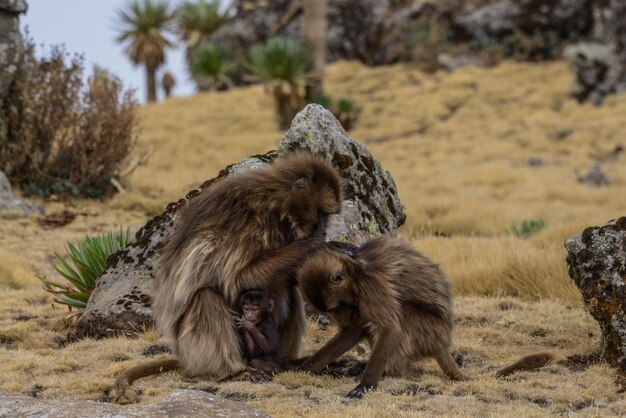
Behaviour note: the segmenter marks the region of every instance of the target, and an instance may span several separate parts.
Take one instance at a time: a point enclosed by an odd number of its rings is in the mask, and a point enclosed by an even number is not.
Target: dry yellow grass
[[[592,352],[599,344],[600,328],[585,311],[566,273],[564,238],[623,214],[626,203],[626,168],[622,162],[609,162],[603,167],[613,181],[612,187],[596,189],[577,183],[575,171],[584,172],[595,160],[609,154],[626,136],[626,96],[611,97],[602,108],[584,107],[567,98],[571,78],[563,63],[533,64],[507,63],[491,69],[468,68],[452,73],[423,74],[407,66],[368,68],[346,61],[329,67],[327,89],[334,96],[351,96],[364,110],[352,137],[363,142],[394,176],[408,217],[400,233],[425,254],[439,262],[452,281],[457,295],[455,349],[465,357],[464,370],[473,378],[470,382],[450,383],[429,360],[422,363],[406,377],[384,379],[380,392],[370,394],[361,402],[344,401],[342,395],[355,383],[351,380],[287,373],[264,385],[186,380],[175,372],[141,381],[148,402],[178,387],[202,388],[258,406],[277,416],[551,416],[555,415],[618,416],[626,406],[625,396],[616,394],[614,371],[602,364],[579,370],[556,364],[536,373],[522,373],[507,381],[494,380],[494,369],[535,350],[554,349],[566,355]],[[122,224],[137,228],[168,203],[217,173],[225,165],[274,148],[281,135],[273,119],[271,98],[259,85],[229,92],[203,94],[190,98],[177,98],[142,108],[140,146],[151,152],[151,159],[125,180],[126,192],[105,203],[78,201],[71,203],[80,214],[72,224],[56,230],[42,230],[32,218],[4,217],[0,219],[0,350],[5,372],[0,375],[0,388],[24,393],[36,383],[44,386],[42,397],[96,399],[108,388],[117,372],[141,360],[139,352],[159,339],[153,331],[134,339],[86,340],[60,348],[56,344],[66,333],[64,308],[52,306],[35,277],[55,274],[50,265],[52,251],[62,251],[66,242]],[[512,236],[506,231],[526,219],[544,219],[547,227],[527,240]],[[331,332],[311,323],[305,351],[310,352],[328,338]],[[544,164],[533,168],[526,163],[531,158],[541,158]],[[42,202],[50,212],[64,205]]]

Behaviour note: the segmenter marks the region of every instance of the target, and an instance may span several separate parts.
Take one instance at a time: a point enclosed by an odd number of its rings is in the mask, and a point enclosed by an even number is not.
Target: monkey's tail
[[[516,362],[497,371],[496,376],[498,378],[504,377],[516,372],[536,369],[541,368],[556,361],[562,360],[564,357],[552,352],[540,352],[528,355],[527,355]]]
[[[150,361],[128,369],[122,372],[117,378],[113,388],[114,394],[114,402],[123,405],[139,402],[140,392],[132,388],[131,384],[138,379],[176,369],[179,367],[176,358],[171,358],[167,359],[163,359]]]

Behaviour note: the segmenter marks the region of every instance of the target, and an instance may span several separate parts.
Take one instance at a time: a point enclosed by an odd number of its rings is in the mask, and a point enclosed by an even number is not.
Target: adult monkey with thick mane
[[[138,401],[137,393],[129,386],[134,379],[178,367],[188,376],[208,376],[218,379],[225,378],[243,370],[244,366],[233,310],[241,291],[252,288],[265,289],[275,301],[273,313],[281,338],[282,355],[289,361],[297,356],[306,325],[302,298],[293,278],[295,270],[322,241],[328,215],[340,212],[342,197],[339,174],[328,162],[308,152],[299,152],[277,160],[268,166],[223,178],[204,190],[180,211],[178,222],[162,248],[157,268],[152,307],[156,326],[169,343],[175,358],[147,363],[127,370],[118,377],[114,387],[118,404]]]

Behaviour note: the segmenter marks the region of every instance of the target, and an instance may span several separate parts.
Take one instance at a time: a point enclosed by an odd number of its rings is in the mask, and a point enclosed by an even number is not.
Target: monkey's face
[[[245,319],[255,324],[260,323],[266,313],[270,313],[273,309],[273,299],[269,298],[265,300],[261,299],[245,298],[242,303],[242,312]]]
[[[238,304],[245,319],[256,324],[260,323],[265,315],[272,312],[274,307],[274,299],[265,292],[258,289],[251,289],[242,293],[239,299]]]
[[[296,239],[303,239],[315,237],[324,238],[328,217],[329,215],[339,213],[341,209],[342,193],[338,172],[329,164],[320,158],[308,153],[301,153],[288,158],[294,167],[288,173],[290,179],[290,189],[282,199],[282,218],[287,221]]]
[[[298,270],[298,282],[306,299],[320,312],[334,312],[341,313],[342,309],[350,309],[358,304],[358,295],[355,281],[356,263],[352,260],[338,252],[329,249],[320,251],[312,257]]]
[[[243,303],[242,309],[243,315],[245,319],[256,324],[260,322],[262,314],[262,310],[259,301],[247,301]]]

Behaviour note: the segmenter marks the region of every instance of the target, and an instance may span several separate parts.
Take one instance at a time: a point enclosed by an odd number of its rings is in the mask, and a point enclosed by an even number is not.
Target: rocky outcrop
[[[588,102],[595,105],[600,105],[607,95],[626,92],[626,63],[621,60],[620,56],[616,53],[614,45],[595,42],[585,42],[568,46],[564,53],[565,59],[569,62],[571,70],[576,77],[570,94],[580,102]]]
[[[571,45],[565,51],[564,56],[569,62],[575,79],[571,95],[581,102],[588,102],[599,106],[607,95],[626,92],[626,18],[626,0],[610,0],[601,2],[593,2],[593,35],[591,41]]]
[[[178,390],[159,402],[153,403],[144,403],[126,406],[122,406],[114,404],[89,401],[55,400],[49,400],[19,395],[13,395],[6,393],[0,393],[0,417],[49,417],[64,418],[87,417],[149,418],[166,417],[270,417],[264,412],[253,408],[243,403],[229,400],[202,391],[184,390]]]
[[[25,0],[0,0],[0,99],[6,95],[17,70],[17,63],[22,46],[22,39],[19,27],[19,15],[26,12],[27,6]]]
[[[404,32],[425,9],[434,7],[427,2],[416,4],[386,0],[328,0],[327,60],[331,62],[340,59],[357,59],[369,65],[389,64],[400,60],[404,52],[402,49]],[[246,59],[249,46],[262,43],[273,36],[300,37],[302,23],[302,13],[292,13],[295,0],[275,0],[267,2],[240,2],[234,18],[209,37],[210,41],[224,45],[236,59]],[[291,14],[292,19],[283,19]]]
[[[190,192],[182,199],[167,206],[165,212],[151,220],[136,233],[136,242],[109,258],[105,272],[99,279],[85,311],[77,323],[74,337],[90,336],[103,337],[122,333],[132,335],[152,324],[150,294],[154,277],[155,255],[168,231],[176,222],[176,215],[180,207],[218,179],[267,164],[277,157],[299,149],[310,149],[323,156],[337,167],[342,175],[346,197],[341,215],[332,215],[327,232],[327,239],[351,242],[357,244],[369,237],[386,232],[393,232],[404,222],[405,218],[393,179],[362,145],[350,138],[331,113],[318,105],[309,105],[295,117],[291,127],[279,144],[278,149],[261,156],[252,157],[222,170],[216,178],[208,181]]]
[[[14,196],[10,182],[4,173],[0,170],[0,211],[14,211],[19,212],[22,216],[26,216],[32,213],[43,214],[43,209],[30,203],[17,198]]]
[[[505,42],[507,37],[521,33],[533,35],[546,30],[558,43],[564,39],[575,40],[591,31],[592,21],[592,0],[480,0],[452,6],[445,2],[427,1],[413,2],[385,0],[328,0],[327,60],[332,61],[340,59],[357,59],[369,65],[391,64],[407,58],[411,42],[421,42],[410,39],[418,33],[432,26],[445,31],[446,42],[468,42],[475,46]],[[233,19],[210,36],[209,40],[226,46],[238,58],[244,58],[250,45],[264,42],[272,36],[300,37],[303,15],[293,13],[296,0],[277,0],[269,2],[241,2]]]
[[[579,33],[589,28],[591,16],[591,0],[496,0],[487,2],[480,7],[469,11],[455,19],[455,24],[472,37],[477,38],[486,36],[496,38],[511,34],[517,31],[531,33],[540,30],[551,29],[564,36],[568,34]]]
[[[582,234],[569,238],[565,243],[569,273],[581,293],[586,307],[594,318],[599,322],[603,335],[602,357],[609,362],[626,373],[626,216],[599,227],[591,227],[584,230]]]

